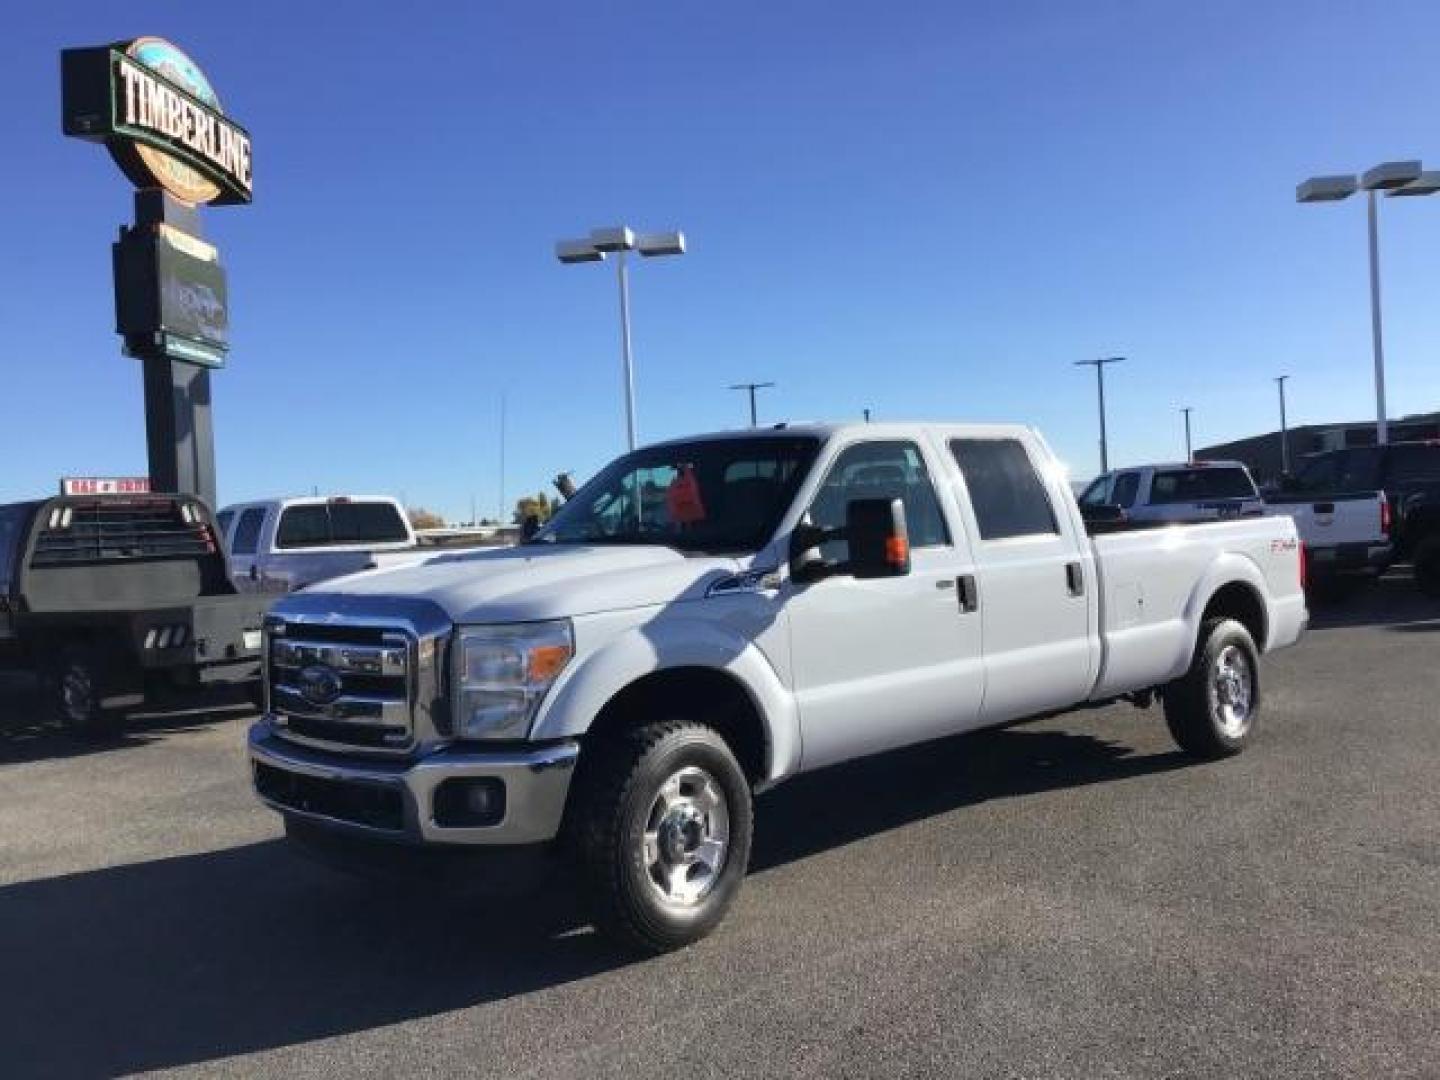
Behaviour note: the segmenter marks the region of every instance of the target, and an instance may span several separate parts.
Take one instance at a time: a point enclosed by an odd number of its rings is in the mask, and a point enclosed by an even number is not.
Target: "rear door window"
[[[982,538],[988,541],[1036,535],[1054,535],[1059,533],[1058,523],[1045,487],[1020,441],[1013,439],[955,439],[950,442],[950,448],[964,476]]]
[[[242,512],[237,523],[232,548],[232,555],[255,555],[265,512],[263,508],[252,508]]]

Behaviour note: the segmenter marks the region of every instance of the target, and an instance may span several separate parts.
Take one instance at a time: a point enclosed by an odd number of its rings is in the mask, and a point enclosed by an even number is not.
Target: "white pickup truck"
[[[261,799],[283,815],[292,842],[363,869],[409,853],[479,851],[510,874],[511,857],[536,852],[579,871],[599,926],[646,950],[677,948],[710,932],[733,901],[745,875],[752,835],[752,793],[804,771],[909,744],[1101,701],[1162,699],[1169,728],[1182,748],[1203,758],[1236,754],[1252,737],[1260,704],[1260,654],[1296,642],[1307,623],[1294,523],[1274,517],[1090,534],[1059,466],[1038,433],[1018,425],[900,424],[795,425],[677,440],[637,450],[604,468],[528,544],[351,577],[277,600],[265,625],[267,707],[248,735],[254,784]]]
[[[396,499],[335,496],[278,498],[230,505],[221,510],[217,517],[233,581],[241,592],[284,593],[367,569],[412,564],[430,556],[430,552],[418,550],[417,537],[402,506]]]

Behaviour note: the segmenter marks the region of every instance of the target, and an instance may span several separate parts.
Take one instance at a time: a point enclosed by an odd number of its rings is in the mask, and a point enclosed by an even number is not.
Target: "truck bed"
[[[1303,630],[1306,614],[1304,595],[1295,570],[1298,543],[1293,524],[1284,518],[1264,517],[1232,521],[1123,531],[1091,538],[1100,585],[1099,624],[1101,646],[1100,669],[1092,698],[1100,701],[1149,682],[1158,683],[1180,676],[1190,663],[1201,609],[1222,577],[1238,577],[1249,585],[1262,612],[1269,596],[1274,613],[1257,645],[1263,652],[1293,643]]]

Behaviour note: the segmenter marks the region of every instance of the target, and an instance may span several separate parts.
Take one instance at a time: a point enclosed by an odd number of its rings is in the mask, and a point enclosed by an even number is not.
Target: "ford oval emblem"
[[[323,706],[332,704],[339,698],[343,690],[343,683],[339,674],[333,669],[325,665],[317,664],[306,667],[299,672],[299,693],[306,701],[314,705]]]

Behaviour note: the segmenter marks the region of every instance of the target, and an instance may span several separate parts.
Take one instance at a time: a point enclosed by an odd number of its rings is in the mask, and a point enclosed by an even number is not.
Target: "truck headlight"
[[[461,627],[454,645],[455,735],[468,739],[524,739],[528,734],[530,722],[543,696],[574,655],[573,633],[568,621],[508,625]]]

